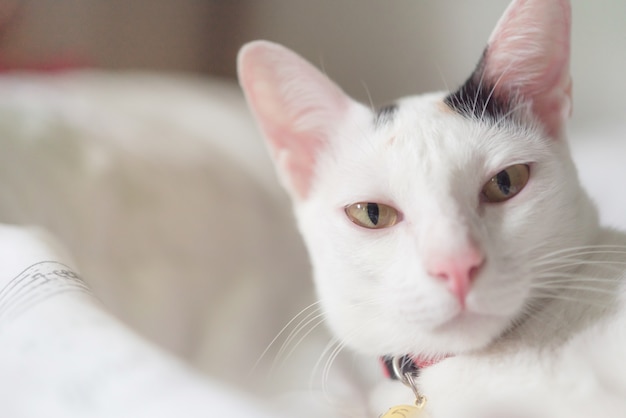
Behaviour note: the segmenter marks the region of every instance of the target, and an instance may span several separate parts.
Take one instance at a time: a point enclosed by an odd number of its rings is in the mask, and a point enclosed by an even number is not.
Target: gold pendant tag
[[[427,418],[426,414],[422,408],[412,405],[400,405],[390,408],[383,416],[382,414],[381,418]]]
[[[379,418],[428,418],[429,414],[423,409],[426,403],[426,399],[419,391],[415,380],[416,376],[411,372],[402,372],[402,367],[400,363],[401,359],[402,358],[396,357],[392,360],[393,369],[395,376],[404,384],[412,390],[415,396],[415,405],[400,405],[392,407],[384,414]]]

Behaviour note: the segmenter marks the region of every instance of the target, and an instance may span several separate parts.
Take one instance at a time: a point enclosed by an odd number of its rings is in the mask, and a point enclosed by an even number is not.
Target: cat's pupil
[[[508,195],[510,193],[511,187],[511,182],[510,177],[507,171],[505,170],[504,170],[497,174],[496,179],[497,185],[500,190],[504,195]]]
[[[378,204],[374,203],[367,203],[367,213],[369,218],[373,225],[377,225],[379,221],[379,208]]]

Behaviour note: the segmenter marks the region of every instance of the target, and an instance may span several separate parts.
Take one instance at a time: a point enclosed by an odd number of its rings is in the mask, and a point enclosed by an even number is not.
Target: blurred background
[[[285,44],[321,67],[349,93],[360,100],[382,103],[402,95],[456,86],[464,80],[473,68],[495,23],[510,1],[506,0],[392,0],[231,0],[0,0],[0,68],[90,66],[117,69],[145,69],[196,72],[231,78],[235,77],[235,58],[238,48],[248,40],[263,38]],[[576,121],[581,122],[588,118],[621,117],[624,113],[626,57],[626,3],[622,0],[573,0],[574,17],[572,70],[575,82]]]

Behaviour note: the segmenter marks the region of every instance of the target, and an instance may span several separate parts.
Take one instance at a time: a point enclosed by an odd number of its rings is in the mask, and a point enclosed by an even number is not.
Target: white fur
[[[429,399],[429,408],[435,418],[518,416],[523,417],[553,417],[623,416],[626,404],[626,368],[619,355],[626,349],[623,277],[626,257],[626,235],[599,228],[596,210],[581,187],[564,136],[563,121],[571,106],[568,64],[569,4],[564,1],[516,0],[491,39],[484,73],[506,72],[508,64],[516,67],[499,88],[521,101],[515,118],[488,122],[458,114],[444,104],[444,93],[415,96],[401,100],[397,111],[388,121],[374,125],[372,111],[353,101],[348,109],[323,120],[326,132],[312,135],[321,146],[312,148],[297,142],[311,140],[306,135],[274,137],[287,122],[296,125],[298,120],[274,121],[262,112],[265,95],[250,94],[257,66],[266,74],[282,53],[281,66],[305,66],[298,57],[276,45],[260,42],[245,48],[240,57],[240,76],[252,108],[269,142],[296,143],[288,152],[313,151],[315,167],[305,199],[291,190],[298,222],[311,256],[318,293],[330,326],[345,345],[372,356],[409,354],[421,356],[455,355],[424,371],[419,384]],[[475,242],[487,259],[468,295],[464,311],[444,282],[428,274],[427,261],[444,253],[453,255],[469,240]],[[481,188],[497,173],[513,164],[528,164],[531,174],[527,186],[513,198],[497,205],[480,200]],[[343,208],[358,201],[388,204],[401,212],[401,222],[382,230],[365,229],[350,222]],[[383,388],[372,399],[373,413],[380,412],[398,397]],[[292,97],[282,97],[284,104],[305,113],[309,103],[301,105]],[[518,44],[531,56],[523,62],[510,58]],[[531,30],[527,28],[533,13],[551,13]],[[335,90],[316,79],[314,87],[334,98]],[[393,391],[410,399],[410,391],[395,383]],[[278,174],[287,179],[294,173],[281,165]],[[305,91],[309,86],[308,73],[300,80]],[[271,81],[285,84],[293,86],[294,79]],[[553,47],[558,42],[567,43],[567,50]],[[262,57],[271,52],[273,63]]]

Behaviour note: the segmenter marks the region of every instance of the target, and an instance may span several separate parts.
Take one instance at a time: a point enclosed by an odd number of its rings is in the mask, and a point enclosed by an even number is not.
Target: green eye
[[[354,223],[362,227],[370,229],[379,229],[391,227],[398,222],[399,215],[397,210],[390,206],[382,204],[369,202],[360,202],[349,205],[345,208],[346,216]]]
[[[487,201],[493,203],[503,202],[517,195],[526,185],[529,179],[529,169],[528,165],[522,164],[518,164],[509,167],[501,171],[489,180],[484,186],[482,190],[482,194]]]

